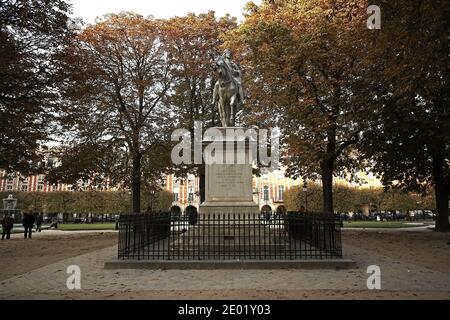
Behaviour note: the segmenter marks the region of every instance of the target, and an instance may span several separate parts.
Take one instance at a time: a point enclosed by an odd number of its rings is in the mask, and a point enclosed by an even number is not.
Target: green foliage
[[[386,210],[399,210],[403,212],[408,210],[425,209],[435,209],[435,204],[434,197],[430,189],[424,194],[406,193],[396,189],[390,189],[386,191],[381,188],[372,189],[368,188],[358,189],[356,188],[333,185],[333,195],[335,212],[357,212],[365,207],[371,210],[383,211]],[[288,210],[298,210],[302,204],[304,207],[306,203],[305,193],[302,189],[302,186],[295,186],[285,192],[285,202]],[[320,212],[322,208],[321,190],[320,186],[313,184],[309,184],[307,191],[307,210],[310,211]]]
[[[103,214],[129,212],[131,211],[131,194],[127,191],[87,191],[85,192],[7,192],[0,193],[0,199],[6,198],[8,194],[13,194],[14,197],[18,199],[16,208],[23,211],[34,210],[47,213],[70,213],[85,214],[89,213],[98,214]],[[170,207],[172,199],[172,194],[164,190],[160,190],[155,193],[155,201],[153,207],[153,211],[167,211]],[[142,205],[146,207],[148,204],[144,195],[142,198]]]
[[[172,193],[165,190],[160,190],[156,192],[151,192],[145,191],[142,193],[141,198],[142,207],[146,209],[150,207],[152,211],[160,211],[167,212],[170,208],[172,204],[173,197]]]
[[[364,119],[367,122],[360,151],[366,159],[372,159],[374,164],[373,171],[381,175],[383,184],[407,190],[420,192],[428,186],[433,186],[436,194],[436,231],[450,231],[448,203],[450,192],[450,131],[448,59],[448,41],[450,2],[445,0],[429,1],[412,0],[391,1],[379,1],[382,17],[382,32],[372,32],[367,38],[368,48],[366,62],[366,74],[363,79],[363,89],[368,92],[366,102],[369,111]]]
[[[306,193],[302,190],[302,186],[294,186],[285,192],[284,197],[285,205],[288,211],[293,211],[298,210],[302,205],[306,207],[308,211],[320,212],[322,208],[321,187],[315,184],[309,184]],[[307,201],[307,206],[305,205]]]
[[[25,1],[3,0],[0,3],[0,167],[10,172],[35,172],[40,169],[35,164],[40,162],[42,155],[39,151],[41,143],[50,139],[50,132],[55,122],[54,117],[59,102],[58,89],[61,75],[65,71],[61,68],[59,56],[66,46],[72,34],[67,25],[68,16],[70,12],[69,4],[62,0],[45,0]]]
[[[116,223],[95,223],[93,224],[62,224],[58,225],[58,229],[64,231],[72,231],[91,230],[115,230]]]

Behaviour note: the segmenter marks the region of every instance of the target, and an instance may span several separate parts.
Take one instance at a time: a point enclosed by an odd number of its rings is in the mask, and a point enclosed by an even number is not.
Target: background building
[[[286,207],[284,201],[284,195],[287,190],[294,186],[303,184],[303,179],[292,179],[284,176],[284,170],[275,170],[274,172],[259,176],[253,176],[253,200],[258,204],[260,211],[281,212],[286,212]],[[182,178],[171,175],[167,175],[165,183],[165,189],[173,194],[172,211],[182,213],[186,213],[194,209],[199,210],[200,202],[200,183],[199,178],[192,174]],[[371,173],[360,172],[357,176],[365,182],[363,183],[350,183],[348,179],[335,177],[333,182],[337,185],[358,188],[377,188],[382,186],[379,179]],[[316,184],[320,184],[319,180]]]
[[[72,191],[86,191],[90,190],[109,191],[117,190],[117,188],[110,186],[109,179],[105,179],[101,186],[92,186],[91,181],[89,180],[79,180],[76,185],[60,183],[51,184],[46,181],[44,174],[40,174],[25,176],[18,173],[12,174],[7,174],[5,170],[0,169],[0,192],[49,192]],[[51,168],[59,165],[59,159],[48,152],[40,165],[45,168]]]
[[[45,180],[45,175],[41,174],[25,176],[19,174],[11,175],[7,175],[5,171],[0,169],[0,192],[51,192],[101,190],[106,191],[115,191],[117,188],[110,186],[108,179],[105,180],[101,187],[92,187],[90,180],[81,180],[75,185],[71,185],[60,183],[56,184],[50,184]],[[287,190],[294,186],[303,184],[302,179],[292,179],[284,176],[284,170],[276,170],[270,173],[259,176],[253,176],[253,196],[254,202],[258,204],[260,210],[266,212],[285,212],[286,210],[284,195]],[[172,210],[181,213],[186,213],[190,210],[199,210],[200,202],[200,179],[191,173],[184,177],[176,177],[173,175],[166,176],[164,185],[162,187],[173,194]],[[374,188],[381,187],[380,180],[371,173],[360,172],[357,176],[366,183],[358,184],[349,182],[349,179],[336,177],[333,179],[336,185],[353,187],[358,188]],[[59,162],[58,158],[48,153],[45,157],[41,165],[47,167],[58,166]],[[320,184],[320,180],[316,183]]]

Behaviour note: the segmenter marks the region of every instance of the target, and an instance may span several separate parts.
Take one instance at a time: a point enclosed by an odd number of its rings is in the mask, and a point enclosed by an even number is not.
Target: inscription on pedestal
[[[206,163],[205,168],[205,200],[200,207],[200,213],[204,214],[219,213],[258,213],[258,205],[253,201],[252,176],[253,165],[250,163],[241,163],[236,161],[233,163],[226,163],[222,164],[216,163]],[[233,148],[226,146],[225,151],[224,159],[235,159],[248,158],[249,148],[242,148],[232,143]],[[232,233],[226,231],[225,236],[231,236],[228,241],[232,241]]]
[[[217,167],[216,176],[219,187],[226,190],[229,189],[239,188],[240,189],[244,188],[245,183],[242,179],[243,172],[242,171],[243,168],[240,168],[235,165],[222,165]]]
[[[206,198],[207,201],[252,201],[251,177],[252,171],[251,165],[211,165],[207,167],[207,172],[208,186]]]

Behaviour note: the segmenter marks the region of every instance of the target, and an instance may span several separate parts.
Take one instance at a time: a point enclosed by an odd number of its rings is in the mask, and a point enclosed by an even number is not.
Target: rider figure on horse
[[[231,51],[228,48],[216,61],[216,67],[219,71],[219,79],[215,84],[213,96],[213,104],[218,103],[219,112],[221,117],[222,125],[226,127],[235,125],[235,116],[238,106],[244,104],[244,95],[242,85],[242,73],[240,67],[232,61]]]
[[[222,57],[228,68],[233,76],[233,80],[238,88],[240,101],[242,104],[244,101],[244,95],[242,85],[242,72],[240,68],[237,64],[232,61],[232,54],[230,49],[226,49],[223,54]]]

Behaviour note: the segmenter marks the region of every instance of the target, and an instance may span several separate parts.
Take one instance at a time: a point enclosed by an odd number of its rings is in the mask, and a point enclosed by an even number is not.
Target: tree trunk
[[[336,156],[336,129],[335,120],[334,118],[330,120],[333,124],[328,128],[327,133],[327,143],[326,150],[327,152],[325,157],[321,163],[322,187],[323,197],[323,210],[324,214],[331,215],[334,213],[333,206],[333,195],[332,190],[333,184],[333,180],[334,160]]]
[[[205,200],[205,166],[204,164],[200,166],[199,171],[199,186],[200,200],[200,204],[204,202]]]
[[[436,207],[436,226],[435,230],[441,232],[446,232],[450,231],[449,216],[448,204],[449,200],[449,193],[448,189],[440,185],[435,185]]]
[[[333,159],[324,159],[321,164],[322,185],[323,203],[323,212],[326,214],[333,214],[333,196],[332,192],[333,172],[333,166],[334,162]]]
[[[448,204],[449,204],[450,187],[448,181],[445,180],[444,175],[443,169],[444,165],[444,159],[442,153],[437,155],[433,155],[433,176],[435,193],[436,201],[436,219],[435,230],[439,232],[446,232],[450,231],[449,214]]]
[[[141,155],[142,154],[138,153],[134,155],[133,154],[132,167],[132,212],[135,213],[140,213],[141,210],[140,205],[141,180]]]

